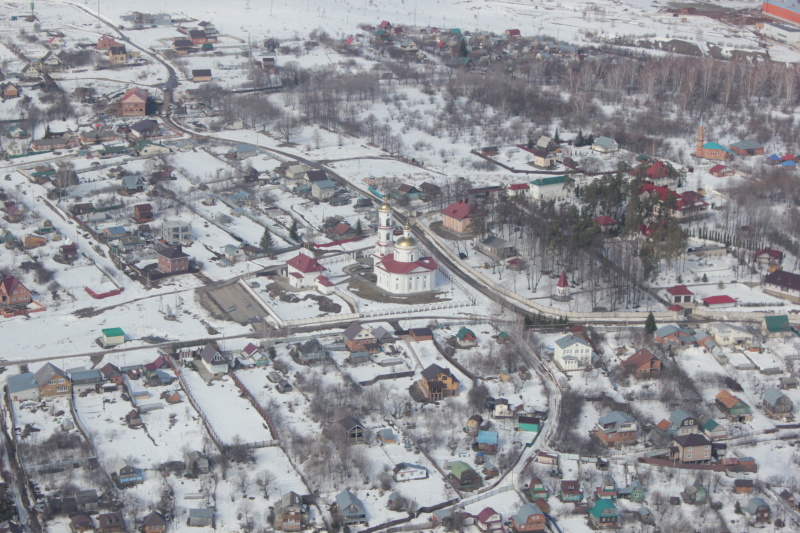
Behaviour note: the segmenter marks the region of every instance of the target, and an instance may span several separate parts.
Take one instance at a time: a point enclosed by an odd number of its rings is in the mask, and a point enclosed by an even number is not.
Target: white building
[[[610,153],[619,151],[619,147],[616,141],[610,137],[600,136],[594,140],[592,146],[592,150],[596,152],[605,153]]]
[[[436,289],[436,277],[437,265],[432,257],[419,257],[419,247],[417,241],[411,234],[410,227],[406,225],[404,234],[397,242],[393,241],[393,225],[391,208],[384,197],[384,202],[379,209],[378,240],[373,254],[374,268],[378,287],[393,294],[411,294],[430,291]]]
[[[588,342],[581,338],[569,335],[555,341],[554,359],[561,369],[565,371],[571,371],[582,370],[590,367],[591,363],[592,350]]]
[[[747,345],[753,342],[754,335],[742,327],[727,323],[712,323],[709,327],[710,333],[714,336],[714,340],[721,346]]]
[[[567,197],[566,176],[553,176],[536,179],[530,182],[529,189],[531,197],[536,200],[555,200],[562,199]]]
[[[761,31],[764,36],[789,44],[796,44],[800,43],[800,29],[791,26],[787,24],[779,23],[765,23]]]
[[[317,260],[300,252],[297,256],[287,261],[287,276],[291,286],[298,288],[303,288],[316,286],[318,277],[326,270]]]
[[[191,223],[180,221],[165,221],[162,226],[161,231],[161,236],[168,245],[185,244],[191,244],[192,238]]]
[[[398,463],[393,470],[395,481],[401,482],[402,481],[407,481],[421,479],[426,479],[428,476],[428,471],[424,466],[408,463]]]
[[[221,354],[214,344],[208,343],[201,352],[200,356],[202,363],[211,374],[224,374],[228,372],[229,366],[227,359]]]

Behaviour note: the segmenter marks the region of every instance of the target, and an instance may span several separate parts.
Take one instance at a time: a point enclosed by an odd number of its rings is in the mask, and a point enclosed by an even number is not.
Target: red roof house
[[[297,288],[313,287],[317,283],[316,279],[323,272],[327,270],[314,258],[299,252],[297,256],[287,261],[287,276],[291,285]]]
[[[32,300],[30,291],[15,277],[11,275],[7,275],[0,282],[0,306],[7,306],[25,305],[30,304]]]
[[[445,228],[458,233],[469,233],[469,220],[475,216],[475,211],[468,201],[460,201],[451,204],[442,210],[443,224]]]
[[[710,308],[718,308],[731,307],[736,306],[738,302],[733,298],[726,295],[716,295],[718,296],[713,296],[702,299],[704,305]]]
[[[684,285],[677,285],[672,287],[671,287],[666,290],[670,303],[685,304],[690,304],[694,303],[694,293]]]

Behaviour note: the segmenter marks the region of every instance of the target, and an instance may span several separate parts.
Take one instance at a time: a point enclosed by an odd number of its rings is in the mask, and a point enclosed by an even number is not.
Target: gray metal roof
[[[10,376],[7,379],[8,389],[11,394],[39,388],[32,372],[28,372],[22,374]]]

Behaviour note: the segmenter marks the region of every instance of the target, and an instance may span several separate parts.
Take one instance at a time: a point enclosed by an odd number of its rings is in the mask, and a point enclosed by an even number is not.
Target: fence
[[[415,375],[415,371],[411,370],[412,371],[399,372],[395,373],[376,376],[369,380],[359,382],[359,385],[363,386],[367,386],[372,385],[378,382],[383,380],[398,379],[406,377],[411,377]]]
[[[271,418],[263,407],[258,403],[249,390],[241,381],[236,374],[235,371],[231,371],[229,374],[238,388],[247,398],[251,404],[264,420],[268,426],[273,439],[270,443],[263,446],[252,446],[255,447],[260,447],[275,446],[280,444],[279,436]]]
[[[182,388],[185,392],[188,400],[200,417],[211,439],[217,447],[221,453],[225,448],[221,440],[200,408],[193,397],[191,390],[185,380],[179,367],[173,362],[171,357],[166,357],[165,359],[169,364],[177,376]]]

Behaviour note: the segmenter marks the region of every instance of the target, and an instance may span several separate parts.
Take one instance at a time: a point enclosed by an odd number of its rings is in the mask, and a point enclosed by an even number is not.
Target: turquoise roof
[[[724,147],[721,145],[715,142],[710,142],[703,145],[702,148],[706,149],[717,150],[722,150],[729,153],[734,153],[728,148]]]

